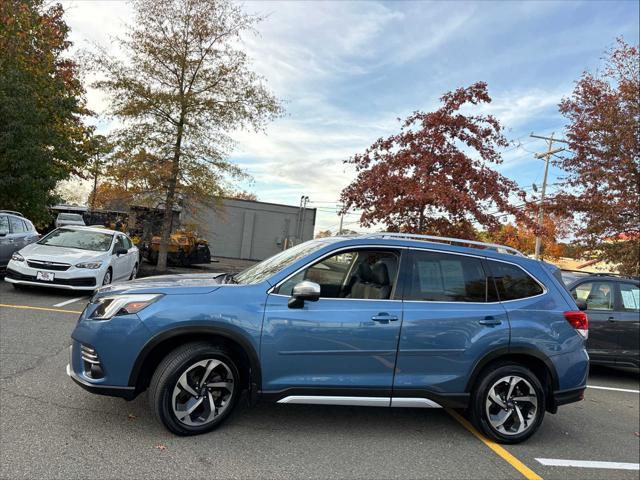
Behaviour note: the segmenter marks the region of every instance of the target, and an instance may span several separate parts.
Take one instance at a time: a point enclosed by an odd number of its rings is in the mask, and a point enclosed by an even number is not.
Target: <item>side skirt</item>
[[[393,395],[387,390],[337,389],[296,388],[279,391],[265,391],[261,392],[260,398],[267,401],[285,404],[304,404],[327,405],[360,406],[391,407],[404,408],[439,408],[446,407],[462,409],[467,407],[469,399],[469,394],[458,394],[448,395],[436,394],[422,390],[393,391]]]

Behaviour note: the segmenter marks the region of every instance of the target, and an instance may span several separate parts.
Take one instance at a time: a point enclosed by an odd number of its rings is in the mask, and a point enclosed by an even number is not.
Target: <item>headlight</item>
[[[14,252],[11,258],[13,261],[22,262],[25,260],[23,256],[19,253],[18,252]]]
[[[101,261],[98,261],[94,262],[89,262],[79,263],[75,265],[77,268],[96,269],[100,268],[101,267],[103,262]]]
[[[98,308],[91,314],[90,318],[96,320],[106,320],[118,315],[135,314],[142,310],[162,297],[162,294],[127,294],[123,295],[118,295],[102,297],[97,300]]]

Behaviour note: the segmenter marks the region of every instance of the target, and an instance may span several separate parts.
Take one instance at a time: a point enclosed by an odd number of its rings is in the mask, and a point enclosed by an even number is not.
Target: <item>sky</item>
[[[605,51],[614,45],[616,37],[623,36],[628,43],[638,43],[639,33],[640,1],[476,1],[401,1],[385,2],[349,1],[289,1],[244,1],[246,11],[264,16],[256,35],[245,36],[242,41],[256,71],[264,77],[269,88],[282,102],[287,114],[266,126],[264,132],[232,132],[237,144],[230,158],[254,179],[237,186],[255,193],[261,201],[299,205],[301,195],[309,196],[309,206],[319,209],[315,230],[338,230],[339,218],[336,213],[341,190],[354,179],[354,170],[343,162],[372,144],[376,139],[399,132],[399,120],[416,110],[430,111],[438,108],[439,98],[445,92],[480,81],[487,82],[493,102],[477,111],[494,114],[506,128],[507,139],[516,142],[503,153],[504,162],[496,168],[532,194],[532,184],[541,185],[545,163],[532,155],[547,148],[544,141],[528,137],[532,134],[562,136],[565,122],[556,105],[568,95],[584,70],[597,71]],[[126,1],[63,0],[74,53],[95,43],[114,49],[113,37],[122,36],[133,11]],[[99,113],[105,112],[106,100],[100,92],[87,88],[88,107]],[[562,172],[552,167],[549,175],[550,193],[555,191]],[[344,219],[345,228],[359,229],[357,212],[350,212]],[[106,133],[115,123],[100,119],[99,133]]]

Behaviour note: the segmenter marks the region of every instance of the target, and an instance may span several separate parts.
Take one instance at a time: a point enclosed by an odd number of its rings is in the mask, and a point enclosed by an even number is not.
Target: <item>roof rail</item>
[[[391,238],[423,241],[440,243],[453,244],[475,248],[491,249],[501,253],[506,253],[524,257],[527,257],[523,253],[516,249],[508,246],[498,244],[448,237],[442,237],[429,235],[405,233],[385,232],[378,232],[380,233],[369,234],[364,237],[369,239],[378,238]]]
[[[25,216],[21,213],[16,211],[0,209],[0,213],[4,213],[16,215],[22,217],[24,217]]]

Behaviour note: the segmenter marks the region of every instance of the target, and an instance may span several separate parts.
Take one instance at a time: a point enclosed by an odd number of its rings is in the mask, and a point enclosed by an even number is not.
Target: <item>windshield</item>
[[[62,213],[58,215],[58,219],[62,220],[81,221],[82,221],[82,219],[81,215],[77,214]]]
[[[294,263],[298,260],[328,245],[328,241],[311,240],[288,249],[268,258],[257,264],[252,266],[233,277],[234,281],[240,284],[252,284],[259,283],[263,281]]]
[[[106,251],[110,248],[113,236],[112,234],[95,232],[83,230],[57,229],[38,242],[38,244],[51,246],[72,248],[95,251]]]

